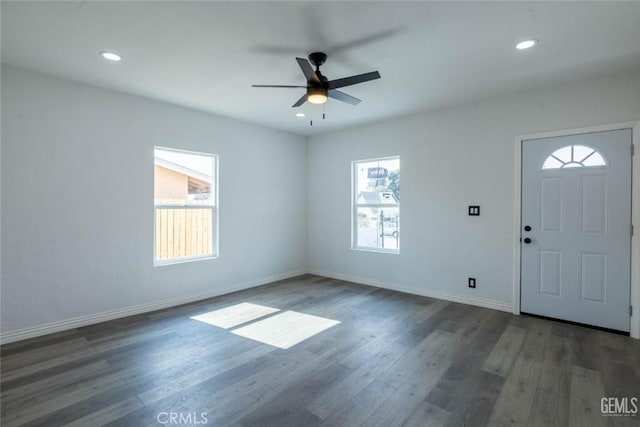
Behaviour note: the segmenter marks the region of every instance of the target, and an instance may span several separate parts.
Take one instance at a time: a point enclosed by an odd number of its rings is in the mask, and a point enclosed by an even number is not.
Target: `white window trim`
[[[153,263],[154,267],[158,267],[204,260],[214,260],[220,258],[219,233],[219,219],[220,215],[219,208],[219,155],[210,153],[185,150],[161,146],[154,146],[154,149],[158,149],[202,156],[206,156],[211,158],[214,164],[214,174],[213,178],[214,188],[214,205],[156,205],[154,200],[153,209]],[[210,209],[213,217],[211,227],[212,253],[193,256],[180,257],[176,257],[168,259],[156,259],[156,242],[156,211],[158,208],[163,209]]]
[[[358,190],[357,185],[357,174],[355,168],[356,164],[368,162],[391,160],[397,159],[400,166],[400,155],[392,155],[394,156],[380,157],[365,159],[355,160],[351,162],[351,249],[353,250],[365,252],[371,252],[400,255],[400,241],[398,236],[398,249],[373,248],[371,247],[358,246],[357,241],[357,212],[358,208],[365,208],[369,207],[380,208],[389,207],[389,205],[379,204],[357,204],[357,194]]]

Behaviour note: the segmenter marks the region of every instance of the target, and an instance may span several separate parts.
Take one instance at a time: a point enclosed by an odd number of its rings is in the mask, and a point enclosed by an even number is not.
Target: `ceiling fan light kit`
[[[328,80],[320,71],[319,67],[326,62],[327,56],[324,52],[313,52],[308,56],[309,60],[302,58],[295,58],[302,71],[307,81],[307,86],[281,85],[253,85],[253,87],[286,88],[306,88],[306,93],[291,107],[296,108],[307,102],[314,104],[323,104],[330,98],[353,105],[357,105],[361,100],[338,90],[340,88],[366,82],[372,80],[379,79],[380,75],[378,71],[332,80]],[[312,64],[317,68],[313,70]]]
[[[322,104],[326,102],[328,98],[327,94],[327,90],[322,87],[311,87],[307,89],[307,101],[313,104]]]

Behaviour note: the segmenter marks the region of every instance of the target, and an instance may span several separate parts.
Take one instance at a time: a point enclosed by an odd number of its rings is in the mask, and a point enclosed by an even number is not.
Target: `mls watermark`
[[[208,423],[208,416],[207,412],[159,412],[156,418],[158,422],[163,425],[203,425]]]
[[[603,416],[636,416],[638,413],[638,397],[603,397],[601,400],[601,412]]]

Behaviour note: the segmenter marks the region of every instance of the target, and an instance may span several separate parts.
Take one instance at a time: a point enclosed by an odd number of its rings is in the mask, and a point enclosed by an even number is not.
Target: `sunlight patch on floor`
[[[260,318],[279,311],[280,309],[244,302],[239,304],[191,317],[191,319],[199,321],[226,329]]]
[[[306,314],[293,311],[287,311],[282,313],[234,330],[231,333],[244,337],[283,349],[287,349],[319,333],[340,323],[339,321]]]

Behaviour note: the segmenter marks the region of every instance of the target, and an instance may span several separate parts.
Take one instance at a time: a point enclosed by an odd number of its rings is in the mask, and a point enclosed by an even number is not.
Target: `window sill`
[[[175,258],[163,260],[154,260],[154,267],[160,267],[193,262],[199,261],[219,259],[219,255],[205,255],[203,256],[187,257]]]
[[[351,249],[355,251],[370,252],[399,255],[401,250],[376,248],[358,247],[352,247]]]

